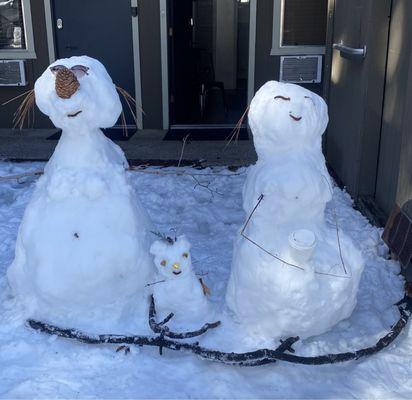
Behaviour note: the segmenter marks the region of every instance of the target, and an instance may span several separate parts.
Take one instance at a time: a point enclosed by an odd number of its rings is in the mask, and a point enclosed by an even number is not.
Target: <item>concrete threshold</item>
[[[160,130],[142,130],[137,132],[128,141],[115,141],[124,151],[129,162],[133,165],[147,164],[152,165],[177,165],[180,159],[180,165],[211,166],[217,165],[242,166],[253,164],[256,160],[256,154],[251,140],[241,140],[229,144],[225,141],[187,141],[182,155],[183,141],[163,141],[166,131]],[[26,129],[22,130],[0,129],[0,159],[15,161],[46,161],[51,157],[58,140],[46,140],[58,130],[54,129]]]

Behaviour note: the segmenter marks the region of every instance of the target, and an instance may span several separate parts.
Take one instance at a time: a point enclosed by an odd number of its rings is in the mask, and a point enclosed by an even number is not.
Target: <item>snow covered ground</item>
[[[29,330],[21,321],[19,305],[11,298],[5,275],[7,267],[12,261],[17,231],[24,210],[33,190],[35,178],[28,178],[0,182],[0,398],[367,398],[412,398],[412,333],[409,326],[390,348],[368,359],[339,365],[318,367],[293,365],[281,362],[263,367],[243,368],[226,366],[200,360],[193,355],[166,351],[162,357],[154,348],[132,349],[130,354],[116,353],[114,346],[91,346],[46,336]],[[176,175],[173,168],[160,169],[166,174],[156,174],[157,168],[150,168],[147,173],[131,172],[130,177],[159,232],[167,232],[174,227],[179,234],[185,234],[191,242],[194,267],[198,273],[207,273],[205,280],[212,293],[211,301],[218,307],[222,306],[231,263],[233,241],[245,218],[241,205],[241,192],[247,169],[232,172],[223,168],[196,170],[188,168],[179,169],[186,174],[195,173],[205,176]],[[360,247],[366,260],[365,272],[362,278],[357,308],[350,319],[342,322],[329,333],[308,340],[295,346],[298,353],[304,355],[343,351],[368,346],[384,335],[399,315],[392,305],[402,297],[403,282],[399,275],[399,264],[386,260],[386,248],[380,239],[381,231],[370,226],[365,218],[352,208],[350,196],[335,188],[333,202],[337,212],[340,228],[353,238]],[[207,334],[202,344],[239,351],[253,347],[232,324],[228,323],[215,331]],[[16,174],[37,170],[44,166],[40,163],[0,163],[0,176]],[[332,222],[332,208],[328,207],[328,219]]]

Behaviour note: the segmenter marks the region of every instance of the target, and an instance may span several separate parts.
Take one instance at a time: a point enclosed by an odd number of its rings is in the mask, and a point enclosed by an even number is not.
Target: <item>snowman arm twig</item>
[[[174,313],[170,313],[164,320],[157,324],[160,326],[164,325],[168,322],[174,317]]]
[[[197,330],[196,331],[182,332],[179,333],[170,331],[168,326],[164,326],[174,315],[173,313],[169,314],[162,322],[158,323],[156,321],[156,311],[154,299],[153,294],[150,301],[149,316],[149,325],[153,332],[158,333],[166,337],[174,339],[186,339],[195,337],[200,336],[207,332],[209,329],[213,329],[218,327],[222,323],[219,321],[212,323],[207,323]]]

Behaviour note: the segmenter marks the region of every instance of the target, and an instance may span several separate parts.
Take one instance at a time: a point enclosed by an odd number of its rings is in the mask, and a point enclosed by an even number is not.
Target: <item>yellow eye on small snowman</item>
[[[164,267],[165,265],[166,267],[166,260],[162,260],[160,263],[160,265]]]
[[[185,258],[188,258],[189,254],[186,252],[181,255]]]

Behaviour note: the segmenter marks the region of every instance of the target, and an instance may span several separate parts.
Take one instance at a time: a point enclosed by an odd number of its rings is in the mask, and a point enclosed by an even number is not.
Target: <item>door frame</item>
[[[162,87],[162,102],[163,124],[163,129],[168,130],[170,125],[169,106],[169,73],[168,36],[168,23],[167,0],[159,0],[160,8],[160,27],[161,49],[161,65]],[[254,95],[255,89],[255,61],[256,39],[257,2],[257,0],[250,0],[249,39],[248,69],[247,100],[249,104]]]
[[[137,129],[143,129],[143,115],[142,92],[141,78],[140,57],[139,23],[140,14],[138,9],[137,17],[134,17],[130,14],[132,21],[132,32],[134,68],[135,93],[136,107],[135,111],[137,122],[136,120]],[[52,9],[52,0],[44,0],[44,5],[48,51],[50,65],[56,60],[56,50],[54,28],[54,19]],[[138,0],[130,0],[130,7],[138,7]]]

